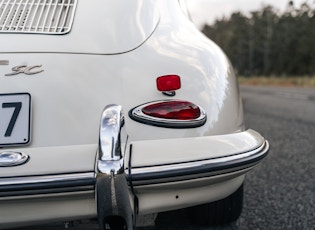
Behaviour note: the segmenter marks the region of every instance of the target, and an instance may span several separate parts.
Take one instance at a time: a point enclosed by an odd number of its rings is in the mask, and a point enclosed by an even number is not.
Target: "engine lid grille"
[[[72,24],[77,3],[77,0],[0,0],[0,33],[26,33],[49,34],[65,34],[70,32]]]

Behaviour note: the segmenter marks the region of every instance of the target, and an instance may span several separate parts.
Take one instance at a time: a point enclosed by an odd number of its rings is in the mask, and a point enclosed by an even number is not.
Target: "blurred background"
[[[213,40],[223,49],[230,59],[241,84],[315,87],[315,0],[279,0],[275,1],[269,0],[258,1],[240,0],[186,0],[186,4],[189,11],[190,18],[199,29],[207,36]]]

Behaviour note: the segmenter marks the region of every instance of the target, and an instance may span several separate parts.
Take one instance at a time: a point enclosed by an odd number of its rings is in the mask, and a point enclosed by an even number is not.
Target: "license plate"
[[[11,146],[28,144],[30,141],[30,129],[31,107],[31,95],[28,93],[18,93],[16,94],[0,94],[0,147],[5,146]]]

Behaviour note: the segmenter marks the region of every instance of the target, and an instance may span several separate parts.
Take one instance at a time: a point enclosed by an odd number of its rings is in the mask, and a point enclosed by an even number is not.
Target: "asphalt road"
[[[187,215],[184,211],[173,212],[160,214],[157,219],[155,228],[142,228],[142,230],[159,230],[163,229],[203,230],[281,230],[287,229],[308,230],[315,229],[315,89],[276,88],[258,87],[240,87],[244,103],[246,127],[254,129],[258,131],[269,140],[271,147],[268,157],[257,167],[248,174],[245,185],[244,208],[241,216],[237,222],[226,226],[216,227],[198,227],[191,224]],[[74,230],[91,229],[98,229],[96,223],[89,223],[69,228]],[[46,226],[18,229],[20,230],[63,229],[56,226]]]
[[[259,131],[270,143],[271,149],[267,158],[252,171],[248,173],[245,184],[245,192],[243,212],[238,221],[230,225],[221,227],[201,227],[191,226],[184,212],[178,214],[172,213],[158,217],[156,229],[215,230],[310,230],[315,229],[315,89],[308,89],[261,87],[240,87],[244,106],[246,127]]]

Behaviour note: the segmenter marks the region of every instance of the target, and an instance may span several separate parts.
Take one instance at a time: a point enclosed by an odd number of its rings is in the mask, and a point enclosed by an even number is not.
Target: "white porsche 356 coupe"
[[[123,228],[132,229],[137,223],[137,217],[142,215],[192,207],[192,218],[198,218],[198,223],[224,223],[236,220],[241,213],[244,175],[265,157],[269,148],[268,142],[257,132],[244,128],[242,105],[233,68],[220,48],[200,33],[184,15],[177,0],[141,0],[133,1],[111,0],[0,0],[0,229],[54,222],[97,218],[101,229],[108,227],[115,229]]]

